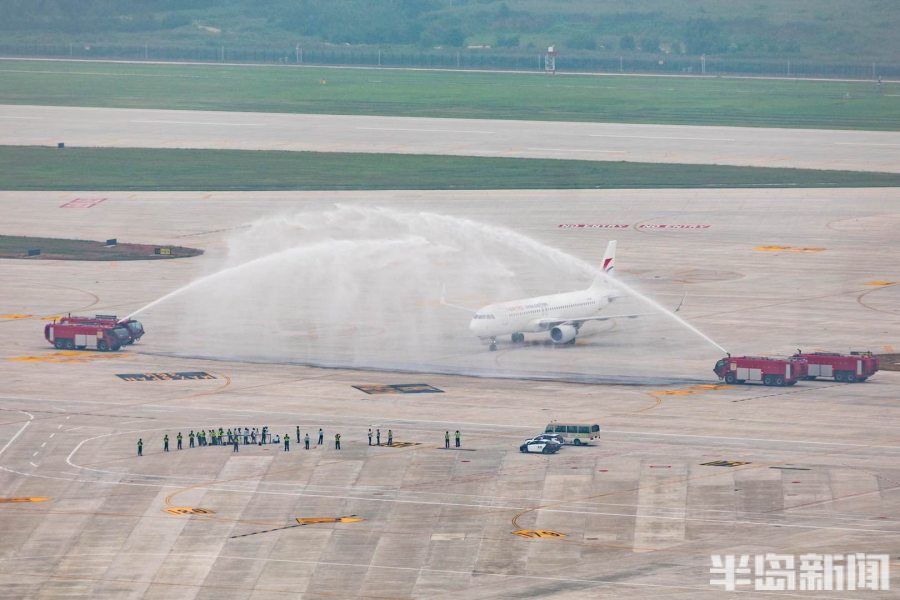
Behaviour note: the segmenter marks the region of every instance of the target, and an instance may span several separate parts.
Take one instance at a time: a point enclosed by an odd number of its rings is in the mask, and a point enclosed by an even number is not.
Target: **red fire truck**
[[[792,357],[805,359],[808,363],[809,367],[806,379],[813,380],[819,377],[833,377],[835,381],[852,383],[865,381],[869,377],[879,370],[879,360],[870,352],[852,352],[848,355],[825,352],[803,353],[799,351]]]
[[[798,380],[806,376],[807,370],[807,363],[801,359],[787,359],[745,356],[741,357],[733,357],[729,356],[718,361],[714,367],[714,371],[718,377],[726,383],[730,384],[750,382],[757,382],[772,386],[783,386],[796,384]]]
[[[58,349],[94,349],[102,351],[110,350],[115,351],[119,350],[121,346],[132,343],[137,339],[132,337],[126,325],[118,323],[115,319],[80,317],[68,316],[45,326],[45,338]],[[144,333],[141,327],[141,335]]]
[[[122,326],[126,328],[130,339],[122,345],[128,345],[132,344],[139,340],[145,333],[142,325],[139,321],[132,319],[126,319],[121,321],[114,315],[96,315],[93,317],[82,317],[67,315],[58,321],[62,324],[89,324],[94,323],[101,324],[108,327]]]

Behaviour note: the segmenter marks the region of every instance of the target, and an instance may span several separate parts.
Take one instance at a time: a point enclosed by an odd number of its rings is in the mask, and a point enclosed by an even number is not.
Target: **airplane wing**
[[[575,327],[579,327],[584,323],[590,321],[603,321],[626,318],[631,319],[638,318],[644,316],[650,316],[654,313],[637,313],[633,314],[607,315],[586,317],[571,319],[540,319],[536,320],[535,324],[544,330],[548,330],[560,325],[571,325]]]

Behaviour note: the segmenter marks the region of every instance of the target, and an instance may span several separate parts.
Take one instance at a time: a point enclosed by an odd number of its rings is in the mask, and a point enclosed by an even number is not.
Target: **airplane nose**
[[[472,319],[469,324],[469,328],[471,332],[476,333],[478,328],[479,323],[474,319]]]

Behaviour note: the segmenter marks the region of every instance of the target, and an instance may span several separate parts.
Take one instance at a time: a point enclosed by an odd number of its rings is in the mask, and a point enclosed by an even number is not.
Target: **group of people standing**
[[[238,452],[240,445],[258,445],[271,444],[282,445],[285,452],[290,450],[291,437],[289,433],[282,435],[272,433],[267,425],[261,428],[237,427],[233,429],[215,428],[207,430],[201,429],[197,431],[190,430],[187,436],[189,448],[208,446],[231,446],[233,452]],[[181,431],[176,434],[176,450],[182,450],[184,437]],[[163,452],[170,452],[170,438],[167,432],[163,437]],[[302,439],[306,450],[310,450],[311,440],[308,431]],[[324,445],[324,430],[319,427],[317,446]],[[142,457],[144,442],[140,437],[137,443],[137,455]],[[341,433],[335,433],[335,449],[340,450]],[[296,426],[296,440],[299,445],[301,441],[300,426]]]
[[[282,435],[271,433],[267,425],[260,428],[237,427],[225,430],[221,427],[207,430],[201,429],[197,431],[190,430],[187,437],[189,448],[208,446],[231,446],[233,452],[238,452],[240,445],[282,444],[285,452],[290,450],[291,437],[289,433]],[[376,428],[374,433],[370,427],[368,433],[368,445],[373,446],[373,436],[377,446],[381,446],[381,433],[380,428]],[[341,433],[334,433],[334,450],[341,450]],[[169,452],[170,437],[167,432],[163,438],[163,452]],[[179,431],[176,436],[177,450],[183,450],[183,434]],[[319,427],[316,446],[322,446],[324,442],[324,430]],[[302,438],[305,450],[310,450],[311,438],[308,432]],[[387,430],[386,446],[394,446],[392,429]],[[142,457],[144,443],[140,437],[137,443],[137,455]],[[455,448],[460,448],[461,444],[460,430],[455,430]],[[450,433],[448,429],[444,436],[445,448],[450,449]],[[301,443],[300,427],[296,426],[296,443]]]

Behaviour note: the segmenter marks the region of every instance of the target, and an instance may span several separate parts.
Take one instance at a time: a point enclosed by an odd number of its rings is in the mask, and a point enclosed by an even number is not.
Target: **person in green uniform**
[[[164,434],[164,452],[169,452],[169,438],[168,434]]]
[[[140,437],[137,443],[137,452],[138,456],[142,456],[143,445],[143,441]]]
[[[181,432],[179,431],[177,435],[177,450],[179,450],[183,449],[182,447],[182,443],[183,437]]]
[[[336,433],[335,436],[335,449],[340,451],[341,447],[340,443],[341,437],[340,433]]]

